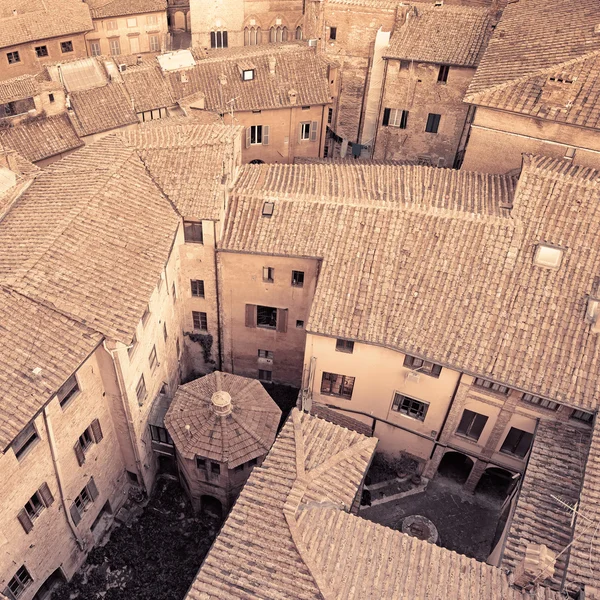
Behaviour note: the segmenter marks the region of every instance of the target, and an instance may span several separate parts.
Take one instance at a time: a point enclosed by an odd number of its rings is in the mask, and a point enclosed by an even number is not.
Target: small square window
[[[433,377],[438,378],[442,370],[441,366],[436,364],[410,355],[406,355],[404,361],[404,366],[410,368],[410,369],[427,375]]]
[[[567,147],[564,157],[566,159],[571,160],[575,157],[576,149],[577,148],[571,147]]]
[[[263,267],[263,281],[266,282],[273,283],[274,281],[274,268],[270,267]]]
[[[20,56],[18,51],[13,51],[15,52],[8,52],[7,55],[8,64],[15,64],[19,62],[20,62]]]
[[[215,462],[211,462],[211,473],[216,475],[220,474],[221,470],[220,464]]]
[[[296,320],[296,328],[300,329],[304,329],[304,320]]]
[[[427,411],[429,405],[421,401],[396,393],[392,405],[392,410],[421,421],[424,421]]]
[[[342,339],[336,339],[336,351],[348,353],[353,354],[354,343],[353,341]]]
[[[254,70],[250,69],[243,71],[243,80],[245,81],[249,81],[254,79]]]
[[[302,105],[301,110],[305,111],[310,110],[311,107],[309,106],[303,106]]]
[[[41,45],[43,46],[39,46],[35,47],[35,53],[38,58],[46,57],[50,54],[48,54],[48,50],[46,45]]]
[[[297,287],[303,287],[304,281],[304,272],[301,271],[297,271],[293,270],[292,273],[292,280],[291,282],[292,286]]]
[[[564,253],[563,249],[556,247],[543,244],[538,244],[534,258],[534,264],[538,266],[554,269],[558,269],[560,267]]]
[[[273,360],[274,356],[273,352],[268,350],[259,349],[258,352],[258,358],[267,359]]]
[[[262,370],[262,369],[258,371],[258,376],[259,380],[264,381],[271,382],[272,380],[272,371],[268,370]]]
[[[242,464],[238,465],[234,468],[234,472],[236,472],[238,473],[243,471],[245,466],[242,462]]]
[[[594,414],[579,410],[574,410],[570,417],[572,419],[580,421],[587,423],[592,423],[594,418]]]
[[[106,29],[109,30],[114,30],[118,29],[118,23],[116,20],[112,20],[110,21],[106,21]]]
[[[196,457],[196,465],[197,469],[198,469],[206,471],[207,469],[206,462],[205,458],[197,456]]]
[[[128,28],[137,27],[137,18],[135,17],[129,17],[131,18],[127,18],[126,23],[127,21],[127,26]]]
[[[184,238],[186,243],[203,243],[203,236],[202,223],[198,222],[184,221]]]
[[[273,215],[274,211],[274,202],[266,201],[263,205],[262,212],[262,216],[266,217],[270,217]]]
[[[197,329],[207,331],[207,313],[203,312],[192,311],[193,325],[194,329]]]
[[[509,387],[499,384],[493,382],[482,378],[475,378],[474,385],[503,395],[508,395],[510,391]]]
[[[72,41],[68,41],[64,42],[61,42],[61,49],[62,53],[68,53],[73,52],[73,45]]]

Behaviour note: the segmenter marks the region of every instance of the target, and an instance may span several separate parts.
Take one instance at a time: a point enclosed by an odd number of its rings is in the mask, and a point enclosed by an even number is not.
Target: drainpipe
[[[128,402],[124,380],[119,360],[115,358],[114,351],[109,349],[106,344],[106,340],[102,340],[104,348],[112,358],[116,374],[123,407],[125,412],[127,428],[134,455],[137,470],[140,482],[144,492],[148,495],[148,492],[143,475],[142,465],[139,453],[139,449],[136,442],[135,431],[133,420]]]
[[[452,408],[455,401],[456,396],[459,389],[462,378],[463,373],[460,373],[459,377],[450,401],[448,408],[441,426],[437,435],[434,441],[434,444],[431,452],[430,459],[432,458],[436,448],[439,444],[439,442],[443,433]]]
[[[65,499],[63,487],[61,479],[60,470],[53,432],[47,411],[47,406],[45,406],[42,411],[45,427],[47,432],[49,449],[50,449],[53,465],[54,472],[58,487],[60,499],[64,512],[67,523],[80,550],[85,551],[85,542],[81,537],[70,517],[70,512],[67,507]]]

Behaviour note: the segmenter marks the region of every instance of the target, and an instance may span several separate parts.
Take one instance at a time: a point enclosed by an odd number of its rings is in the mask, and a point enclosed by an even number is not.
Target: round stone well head
[[[435,544],[438,542],[439,536],[437,528],[435,526],[430,520],[423,516],[419,515],[412,515],[403,519],[401,527],[402,532],[422,540]]]

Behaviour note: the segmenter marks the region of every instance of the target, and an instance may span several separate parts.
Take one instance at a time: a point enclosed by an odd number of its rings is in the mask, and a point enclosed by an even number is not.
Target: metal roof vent
[[[534,264],[541,267],[555,269],[559,269],[563,259],[564,251],[563,249],[558,247],[540,243],[537,247],[534,257]]]
[[[215,413],[220,416],[226,416],[232,412],[232,408],[231,397],[229,393],[224,391],[217,391],[212,395],[211,400],[213,407]]]

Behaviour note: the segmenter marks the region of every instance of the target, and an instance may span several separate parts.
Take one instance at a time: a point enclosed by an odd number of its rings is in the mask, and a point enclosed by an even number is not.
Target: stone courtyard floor
[[[132,505],[118,517],[127,516],[127,524],[116,524],[104,545],[97,546],[90,552],[87,562],[68,584],[63,584],[53,592],[52,600],[182,600],[192,582],[222,523],[220,519],[209,514],[195,516],[177,481],[161,478],[157,481],[155,493],[145,507]]]
[[[481,493],[474,495],[463,491],[462,486],[451,479],[439,475],[428,483],[424,491],[398,499],[368,507],[362,507],[359,513],[361,517],[401,531],[402,520],[407,516],[420,515],[427,517],[438,528],[439,538],[439,545],[484,562],[489,555],[499,516],[502,500],[490,495]]]

